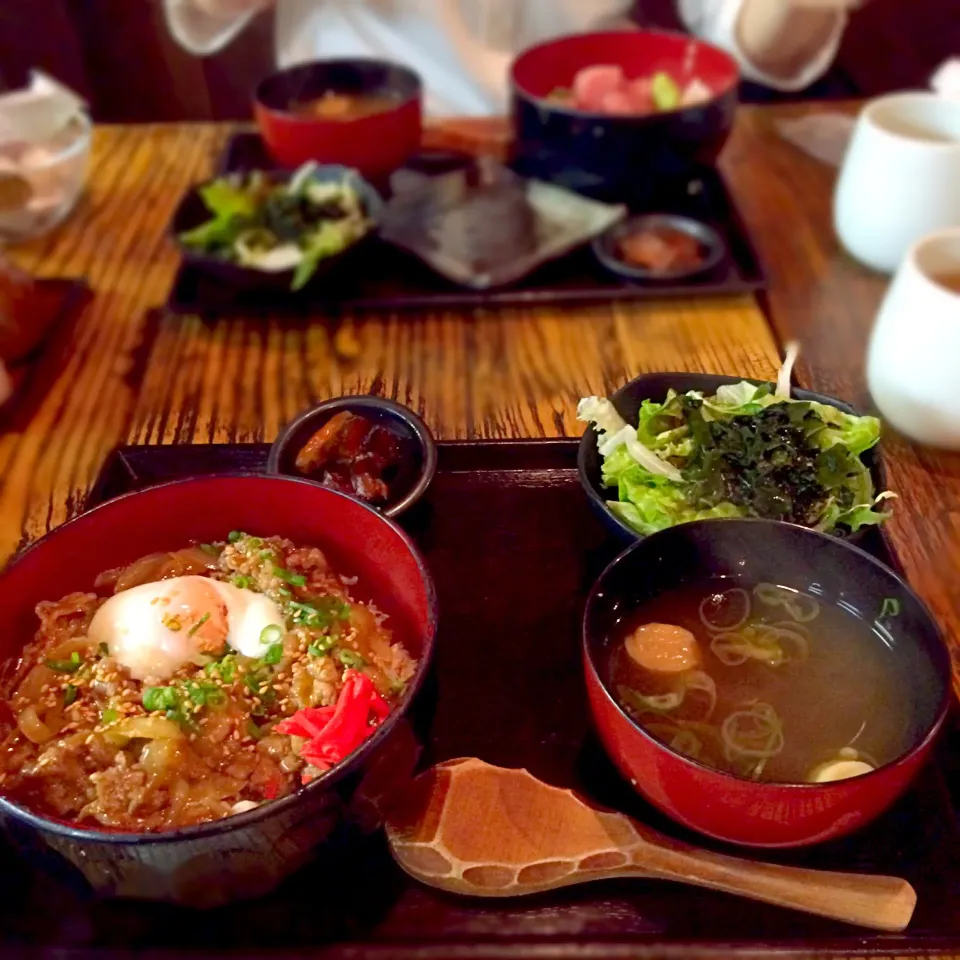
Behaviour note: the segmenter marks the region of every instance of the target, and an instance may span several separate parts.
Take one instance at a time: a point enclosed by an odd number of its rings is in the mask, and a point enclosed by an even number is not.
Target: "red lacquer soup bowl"
[[[774,521],[723,519],[684,524],[653,535],[625,551],[604,571],[588,598],[583,631],[583,659],[591,711],[602,742],[620,770],[639,793],[680,824],[720,840],[758,847],[798,847],[836,838],[860,828],[891,805],[904,790],[927,759],[947,714],[950,686],[949,655],[931,615],[913,591],[889,568],[857,547],[804,528]],[[645,601],[685,583],[700,583],[720,576],[752,585],[767,582],[818,595],[822,604],[834,604],[870,623],[884,608],[896,611],[873,636],[894,654],[897,680],[909,688],[913,702],[911,745],[896,759],[863,776],[827,783],[758,782],[723,772],[674,751],[632,720],[612,695],[608,673],[609,645],[622,635],[617,626]],[[821,697],[844,697],[842,680]]]
[[[418,75],[406,67],[385,61],[358,58],[310,62],[282,70],[264,79],[255,90],[254,111],[259,130],[275,160],[284,167],[297,167],[309,161],[349,166],[379,184],[419,149],[422,130],[422,83]],[[341,94],[350,97],[376,97],[389,106],[369,114],[340,119],[304,115],[297,106],[329,93]]]
[[[205,477],[174,482],[116,498],[63,525],[18,555],[0,576],[0,602],[5,624],[0,652],[4,660],[18,656],[39,625],[33,609],[41,600],[56,600],[73,591],[92,591],[97,574],[151,553],[178,549],[190,543],[225,539],[231,530],[287,538],[299,545],[321,547],[335,570],[358,578],[354,593],[387,614],[394,634],[418,660],[418,668],[396,707],[378,729],[341,763],[288,797],[263,804],[252,811],[192,827],[155,833],[122,833],[76,825],[41,816],[0,796],[0,820],[15,845],[37,865],[73,885],[103,895],[143,898],[203,907],[264,894],[343,833],[342,826],[354,820],[372,827],[370,804],[383,802],[393,783],[411,773],[417,748],[407,722],[414,700],[424,684],[432,653],[437,614],[434,585],[415,546],[393,522],[358,501],[308,480],[250,474]]]

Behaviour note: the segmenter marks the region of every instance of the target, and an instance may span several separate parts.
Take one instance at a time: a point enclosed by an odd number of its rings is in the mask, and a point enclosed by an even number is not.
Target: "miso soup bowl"
[[[723,841],[763,848],[799,847],[830,840],[855,831],[882,813],[902,794],[927,759],[947,714],[950,690],[950,657],[932,616],[913,591],[887,566],[855,546],[798,526],[763,520],[722,519],[692,522],[657,533],[624,551],[601,575],[588,599],[583,626],[583,659],[589,700],[596,729],[610,756],[638,793],[683,826]],[[650,598],[683,584],[713,577],[739,578],[747,583],[769,582],[813,593],[825,604],[839,605],[870,623],[877,618],[888,597],[899,602],[899,613],[883,622],[898,657],[898,678],[912,690],[917,705],[915,737],[907,752],[867,775],[830,783],[787,783],[754,781],[723,772],[676,752],[635,723],[617,702],[608,685],[607,656],[621,620]],[[823,697],[843,697],[843,687],[823,691]]]
[[[341,164],[358,170],[367,178],[379,184],[418,150],[422,132],[423,81],[411,70],[393,62],[359,58],[312,61],[284,69],[265,78],[257,87],[254,98],[254,113],[259,130],[271,155],[281,166],[293,168],[312,160],[324,164]],[[292,104],[319,97],[328,92],[341,94],[387,96],[396,102],[391,108],[371,115],[345,120],[303,116],[292,110]]]
[[[207,907],[260,896],[312,859],[332,858],[358,829],[376,827],[376,812],[412,772],[418,748],[408,720],[425,680],[432,653],[437,614],[434,586],[421,557],[407,536],[387,518],[357,500],[303,479],[236,473],[177,481],[118,497],[61,526],[17,556],[0,576],[0,605],[4,612],[2,659],[17,658],[37,628],[35,604],[76,591],[90,591],[98,574],[150,553],[176,549],[191,541],[210,542],[238,529],[262,536],[280,536],[322,549],[336,569],[359,577],[357,590],[389,615],[395,634],[420,663],[401,700],[377,731],[345,760],[294,793],[241,814],[192,827],[155,833],[120,832],[53,819],[0,796],[0,822],[16,848],[34,865],[82,892]]]

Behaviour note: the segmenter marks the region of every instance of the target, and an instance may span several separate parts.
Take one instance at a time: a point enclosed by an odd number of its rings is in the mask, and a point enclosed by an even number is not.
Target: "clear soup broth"
[[[772,584],[748,584],[725,578],[676,587],[641,605],[619,623],[617,633],[609,638],[608,685],[621,706],[640,726],[677,751],[723,771],[751,779],[792,783],[825,782],[865,774],[909,751],[921,733],[916,691],[903,681],[895,646],[884,630],[882,617],[874,624],[814,597]]]

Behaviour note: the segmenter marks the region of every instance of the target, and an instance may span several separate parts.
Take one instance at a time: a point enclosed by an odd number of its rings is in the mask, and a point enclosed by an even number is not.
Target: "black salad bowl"
[[[722,386],[746,381],[760,386],[765,382],[748,378],[708,374],[668,373],[643,374],[628,383],[609,397],[619,414],[631,425],[637,425],[640,408],[644,401],[663,402],[671,388],[679,393],[699,391],[708,396],[714,394]],[[616,489],[603,487],[601,470],[602,460],[598,448],[596,430],[590,425],[583,433],[578,452],[578,470],[579,478],[591,506],[611,534],[625,542],[642,539],[643,535],[636,531],[609,509],[607,501],[616,498]],[[829,404],[848,414],[859,415],[858,411],[843,401],[811,391],[793,387],[790,395],[795,399]],[[885,476],[877,450],[873,448],[862,456],[870,470],[875,492],[880,494],[886,487]],[[861,531],[843,538],[855,543],[861,541],[865,534]]]

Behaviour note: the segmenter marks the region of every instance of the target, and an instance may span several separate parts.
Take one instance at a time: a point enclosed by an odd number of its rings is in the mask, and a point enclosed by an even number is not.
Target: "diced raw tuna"
[[[573,93],[577,108],[585,110],[603,111],[603,99],[609,94],[616,92],[624,92],[627,84],[622,68],[617,65],[597,65],[580,69],[573,81]]]
[[[599,108],[601,112],[611,115],[629,115],[636,112],[636,107],[634,101],[631,96],[627,93],[620,90],[612,90],[603,96]]]
[[[644,114],[654,111],[654,103],[652,93],[652,79],[648,77],[641,77],[629,83],[629,98],[632,104],[632,112]]]

